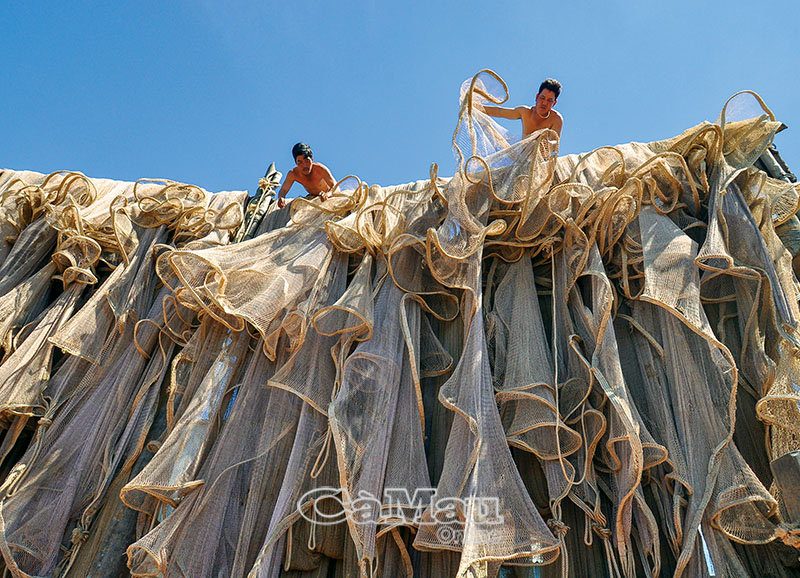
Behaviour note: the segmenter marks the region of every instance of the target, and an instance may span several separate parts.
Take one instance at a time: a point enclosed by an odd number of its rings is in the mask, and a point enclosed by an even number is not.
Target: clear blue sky
[[[236,0],[221,2],[180,0],[172,2],[4,2],[0,10],[0,108],[2,115],[0,167],[48,172],[59,169],[79,170],[91,176],[132,180],[142,177],[162,177],[197,184],[212,191],[254,189],[270,160],[284,173],[293,165],[289,149],[296,141],[307,141],[338,179],[353,172],[369,183],[396,184],[428,177],[430,163],[439,162],[443,176],[453,172],[451,145],[461,82],[483,68],[495,69],[510,85],[510,105],[531,104],[540,80],[553,75],[565,86],[556,108],[565,116],[561,153],[584,152],[603,145],[668,138],[704,120],[715,120],[726,98],[743,88],[757,91],[789,129],[776,137],[776,145],[795,173],[800,173],[800,87],[798,34],[799,0],[707,2],[677,1],[496,2],[263,2]]]

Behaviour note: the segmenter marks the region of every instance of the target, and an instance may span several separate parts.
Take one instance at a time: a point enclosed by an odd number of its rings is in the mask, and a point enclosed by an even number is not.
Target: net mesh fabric
[[[702,123],[669,140],[599,148],[586,154],[558,157],[558,135],[546,129],[520,139],[495,123],[482,107],[507,101],[508,89],[496,73],[483,71],[462,85],[453,144],[458,170],[443,179],[434,164],[427,179],[388,188],[349,177],[338,184],[330,200],[296,199],[280,211],[273,201],[250,240],[230,242],[243,217],[243,192],[209,193],[198,187],[159,179],[125,183],[70,173],[0,172],[0,419],[6,432],[1,445],[0,553],[12,576],[75,575],[126,550],[129,572],[137,576],[521,576],[516,566],[541,565],[542,575],[753,575],[764,560],[780,569],[778,544],[798,547],[797,530],[767,463],[800,447],[797,284],[789,251],[776,230],[794,220],[800,199],[796,185],[773,180],[753,166],[779,126],[757,94],[735,94],[715,123]],[[127,539],[104,538],[95,519],[111,506],[133,510],[138,520]],[[112,551],[86,547],[87,540],[106,540]]]

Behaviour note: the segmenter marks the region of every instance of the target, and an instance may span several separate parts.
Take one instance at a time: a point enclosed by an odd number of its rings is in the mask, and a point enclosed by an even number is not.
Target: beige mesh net
[[[798,185],[773,179],[754,166],[780,125],[755,93],[735,94],[715,123],[703,123],[667,140],[599,148],[586,154],[558,157],[558,136],[546,129],[519,140],[483,112],[483,105],[505,102],[509,93],[498,75],[484,70],[463,84],[453,145],[458,169],[443,179],[434,164],[427,179],[397,186],[368,185],[351,176],[338,183],[330,200],[298,199],[279,210],[265,181],[257,210],[244,211],[245,192],[209,193],[198,187],[159,179],[125,183],[71,173],[0,172],[0,487],[0,549],[3,571],[13,577],[112,575],[176,577],[575,576],[690,576],[799,575],[800,511],[795,495],[773,476],[769,463],[800,448],[800,314],[792,234],[800,199]]]

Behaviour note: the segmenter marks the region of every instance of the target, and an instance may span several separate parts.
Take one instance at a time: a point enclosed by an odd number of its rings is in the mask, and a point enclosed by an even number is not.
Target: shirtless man
[[[536,98],[536,104],[530,107],[522,106],[511,108],[485,105],[481,107],[484,112],[490,116],[509,119],[521,119],[523,128],[523,139],[537,130],[548,128],[554,130],[560,137],[563,124],[563,118],[557,111],[552,108],[556,103],[561,91],[561,83],[551,77],[541,83]]]
[[[292,153],[296,166],[289,171],[278,193],[278,208],[283,209],[286,204],[285,197],[294,182],[301,184],[309,194],[318,196],[324,201],[328,199],[330,190],[335,186],[335,181],[329,169],[324,164],[313,162],[313,153],[309,145],[302,143],[296,143],[292,149]]]

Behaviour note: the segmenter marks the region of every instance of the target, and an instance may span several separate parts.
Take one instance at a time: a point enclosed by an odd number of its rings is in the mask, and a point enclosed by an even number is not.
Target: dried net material
[[[8,567],[18,575],[45,575],[68,568],[81,543],[114,472],[127,461],[139,436],[143,435],[140,415],[147,412],[147,406],[156,402],[158,389],[151,386],[159,383],[168,365],[165,356],[154,351],[160,335],[158,324],[163,318],[162,303],[159,299],[149,313],[141,312],[142,317],[155,320],[157,325],[143,324],[138,332],[131,323],[122,335],[112,335],[106,347],[105,363],[86,373],[77,389],[62,405],[54,416],[45,415],[39,423],[47,426],[15,467],[18,474],[6,485],[0,511],[3,533],[0,543]],[[67,532],[72,531],[68,557],[61,558],[61,542]],[[114,397],[106,394],[112,383],[115,391]],[[87,431],[86,424],[92,424],[91,434]],[[142,353],[151,354],[150,363]]]
[[[139,454],[151,424],[174,342],[164,336],[185,326],[186,312],[180,314],[172,299],[154,301],[156,281],[152,253],[155,245],[166,240],[166,229],[144,229],[137,226],[124,231],[131,254],[123,254],[118,243],[106,243],[100,229],[116,230],[109,206],[133,188],[133,184],[89,178],[77,173],[55,173],[49,176],[3,171],[3,225],[18,228],[17,238],[5,237],[4,247],[13,240],[2,265],[14,273],[3,277],[9,286],[2,297],[8,308],[4,329],[6,360],[0,396],[13,433],[4,440],[3,457],[13,456],[13,445],[30,439],[26,452],[17,454],[3,486],[3,548],[6,566],[15,576],[67,574],[87,536],[92,520],[107,498],[107,492],[113,478],[129,470]],[[34,424],[34,438],[19,435],[27,423]],[[105,275],[111,280],[103,284],[104,291],[93,292],[91,288]],[[222,206],[236,206],[240,195],[229,195]],[[212,199],[206,192],[198,204],[210,207]],[[69,352],[66,356],[54,353],[54,344]],[[108,267],[120,263],[109,276]],[[237,226],[229,218],[228,229]],[[120,229],[115,238],[124,238]]]
[[[0,422],[6,431],[0,446],[0,552],[11,576],[77,576],[124,553],[134,576],[522,576],[532,564],[541,576],[733,576],[797,572],[779,560],[800,543],[791,500],[772,479],[768,461],[800,448],[800,382],[797,285],[785,228],[797,218],[798,186],[770,178],[753,166],[780,125],[756,94],[735,94],[715,123],[702,123],[669,140],[604,147],[582,155],[558,156],[558,136],[545,129],[520,140],[483,113],[483,106],[505,102],[509,91],[496,73],[483,71],[463,84],[453,145],[458,168],[452,178],[440,178],[434,164],[427,179],[393,187],[371,186],[351,176],[338,183],[330,200],[295,199],[286,208],[251,211],[241,230],[256,236],[232,243],[245,215],[243,192],[209,193],[197,187],[159,179],[125,183],[70,174],[0,171]],[[109,526],[94,521],[125,507],[136,514],[127,536],[100,536]]]
[[[379,287],[374,304],[374,322],[377,327],[399,327],[391,338],[369,339],[358,345],[343,363],[340,388],[328,411],[341,479],[348,496],[372,495],[380,497],[369,511],[363,508],[349,525],[356,547],[356,552],[362,566],[371,567],[377,557],[376,542],[380,526],[396,535],[399,526],[409,523],[403,511],[414,509],[414,504],[405,502],[405,496],[413,496],[430,485],[424,454],[420,382],[413,377],[419,375],[419,303],[410,299],[392,282],[384,266],[379,268]],[[397,491],[403,497],[396,499],[386,493]]]
[[[228,398],[228,403],[218,408],[215,418],[219,425],[219,437],[195,477],[203,483],[190,489],[191,493],[180,502],[181,506],[153,530],[128,549],[129,564],[134,575],[157,575],[160,571],[167,575],[214,575],[221,574],[242,575],[252,565],[265,534],[270,512],[269,505],[275,502],[283,470],[278,464],[285,466],[300,408],[284,391],[263,387],[274,367],[259,350],[247,354],[246,366],[238,386]],[[124,496],[136,491],[156,492],[157,480],[149,479],[150,489],[137,490],[144,479],[140,476],[126,487]],[[173,459],[168,445],[164,444],[154,459]],[[169,488],[164,484],[158,491],[157,498],[166,503]],[[207,527],[225,528],[224,532],[206,532]],[[263,415],[275,415],[275,419],[264,420]],[[223,367],[217,360],[214,367]]]
[[[323,230],[310,226],[282,229],[240,244],[215,247],[197,251],[176,250],[161,254],[156,269],[164,283],[173,288],[177,299],[182,305],[207,314],[235,331],[243,331],[246,321],[263,337],[266,355],[275,358],[275,343],[286,315],[304,301],[328,268],[332,252]],[[259,245],[272,248],[267,252],[259,250]],[[298,334],[293,334],[295,342],[302,337]]]
[[[236,385],[249,338],[246,333],[231,334],[223,328],[216,326],[209,330],[203,327],[197,330],[205,338],[199,352],[200,359],[193,360],[197,367],[208,368],[205,372],[193,371],[185,387],[177,418],[156,455],[139,474],[124,487],[121,493],[122,500],[131,508],[144,502],[144,496],[136,495],[142,493],[151,495],[174,508],[184,495],[199,484],[197,474],[206,454],[212,446],[216,431],[214,421],[224,403],[228,402],[228,390]]]
[[[561,421],[555,398],[554,369],[550,350],[546,347],[547,339],[537,298],[530,298],[537,292],[530,260],[527,256],[509,265],[502,280],[495,289],[493,309],[489,318],[494,325],[490,333],[494,333],[494,361],[492,365],[497,399],[500,404],[509,443],[533,453],[541,460],[552,460],[571,455],[581,447],[581,436]]]

